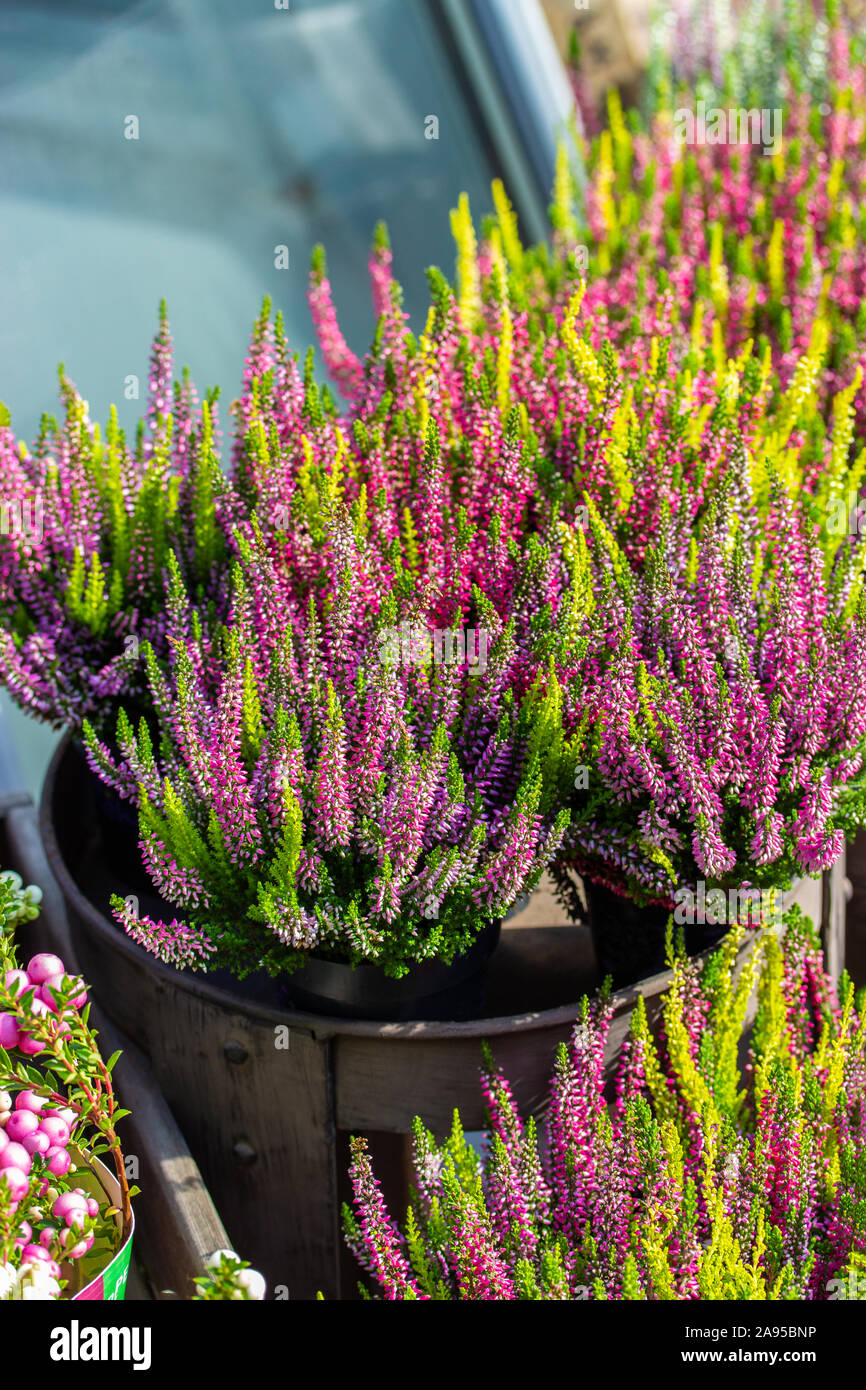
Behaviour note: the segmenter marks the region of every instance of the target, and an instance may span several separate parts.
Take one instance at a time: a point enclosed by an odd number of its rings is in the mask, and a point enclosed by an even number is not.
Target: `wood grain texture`
[[[335,1134],[329,1044],[295,1028],[288,1033],[289,1048],[276,1048],[274,1027],[243,1014],[217,1008],[183,991],[163,1000],[159,1035],[151,1039],[151,1060],[155,1076],[200,1165],[203,1176],[240,1253],[263,1273],[271,1289],[290,1299],[339,1296]]]
[[[827,971],[837,983],[846,960],[846,914],[848,883],[846,872],[846,852],[844,849],[830,871],[823,876],[823,912],[822,935]]]
[[[123,1051],[113,1074],[123,1106],[132,1112],[121,1124],[125,1156],[138,1159],[139,1176],[135,1180],[141,1191],[135,1202],[136,1228],[134,1244],[149,1274],[155,1296],[188,1298],[194,1292],[193,1279],[202,1273],[205,1258],[216,1250],[233,1246],[175,1118],[161,1096],[144,1056],[96,1009],[90,1016],[98,1028],[102,1053]]]

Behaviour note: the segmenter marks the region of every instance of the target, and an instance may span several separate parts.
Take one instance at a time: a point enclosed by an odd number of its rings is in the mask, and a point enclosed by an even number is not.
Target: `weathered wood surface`
[[[866,985],[866,830],[859,830],[848,850],[847,866],[851,895],[846,914],[846,966],[857,985]]]
[[[317,1039],[308,1031],[222,1008],[185,991],[177,990],[159,1006],[160,1031],[151,1037],[151,1065],[199,1163],[209,1189],[242,1255],[263,1272],[275,1297],[314,1298],[319,1290],[329,1299],[338,1295],[337,1259],[339,1250],[335,1127],[333,1109],[330,1042]]]
[[[114,1075],[122,1104],[132,1112],[122,1124],[125,1157],[138,1159],[138,1175],[134,1180],[142,1191],[135,1200],[136,1216],[135,1248],[148,1272],[155,1296],[187,1298],[193,1293],[192,1279],[202,1272],[203,1260],[216,1249],[234,1248],[176,1120],[161,1095],[145,1058],[101,1013],[90,1015],[99,1030],[100,1046],[105,1054],[122,1050]]]
[[[822,936],[827,969],[834,979],[838,980],[846,961],[846,909],[851,887],[846,871],[847,852],[843,850],[832,869],[823,876],[822,919]]]

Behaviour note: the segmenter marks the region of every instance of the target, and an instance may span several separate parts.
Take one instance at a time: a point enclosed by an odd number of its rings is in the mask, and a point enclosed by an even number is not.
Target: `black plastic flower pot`
[[[161,966],[145,949],[132,941],[111,917],[110,896],[135,899],[137,913],[170,921],[177,912],[158,895],[141,862],[135,810],[104,785],[89,767],[81,744],[67,737],[60,745],[46,777],[40,813],[42,836],[51,865],[65,895],[83,967],[97,996],[111,1012],[113,957],[121,950],[139,955],[144,968],[167,970],[170,976],[202,980],[198,973]],[[483,1009],[486,966],[499,940],[499,922],[482,928],[469,950],[449,963],[433,960],[417,964],[402,979],[392,979],[374,963],[351,964],[313,954],[304,968],[275,979],[260,971],[239,980],[225,970],[208,971],[206,981],[235,998],[241,1008],[246,1003],[341,1018],[398,1021],[410,1019],[457,1021],[479,1016]],[[115,1020],[123,1027],[127,1020],[122,1015]]]
[[[447,965],[439,961],[421,962],[399,979],[390,978],[375,964],[362,963],[355,966],[313,955],[306,966],[286,978],[283,985],[287,997],[296,1008],[333,1017],[381,1020],[435,1019],[459,1021],[479,1016],[483,1012],[485,969],[499,939],[501,925],[497,922],[483,928],[468,951]]]
[[[671,911],[661,904],[643,907],[603,886],[586,880],[584,884],[590,928],[596,955],[599,978],[611,977],[614,988],[623,988],[665,970],[666,928]],[[727,925],[696,924],[684,926],[685,947],[688,954],[695,955],[719,943],[728,930]]]

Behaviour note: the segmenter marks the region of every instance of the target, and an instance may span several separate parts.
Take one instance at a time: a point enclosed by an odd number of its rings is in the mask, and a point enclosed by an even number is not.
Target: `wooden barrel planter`
[[[47,854],[66,903],[80,965],[102,1007],[147,1055],[154,1076],[175,1115],[236,1246],[264,1275],[277,1298],[351,1297],[357,1276],[342,1244],[339,1210],[347,1195],[348,1135],[367,1133],[388,1197],[399,1211],[408,1193],[408,1133],[416,1113],[438,1134],[448,1132],[456,1106],[468,1131],[484,1128],[485,1114],[478,1078],[482,1039],[490,1044],[524,1111],[538,1113],[546,1099],[555,1047],[571,1035],[581,996],[597,983],[589,930],[583,925],[521,928],[519,917],[506,925],[490,964],[485,1016],[464,1022],[411,1021],[392,1023],[324,1017],[281,1007],[273,982],[246,997],[213,978],[170,969],[132,942],[78,886],[93,872],[101,885],[101,901],[124,887],[112,881],[111,865],[93,863],[102,850],[91,842],[94,822],[80,799],[68,800],[74,769],[62,744],[47,774],[41,810],[41,829]],[[671,979],[665,971],[616,993],[607,1062],[613,1068],[637,1001],[643,995],[652,1022]],[[801,883],[796,899],[816,921],[824,916],[820,879]]]

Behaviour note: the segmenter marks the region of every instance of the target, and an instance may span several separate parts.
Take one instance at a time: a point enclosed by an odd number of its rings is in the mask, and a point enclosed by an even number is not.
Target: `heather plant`
[[[524,402],[504,423],[500,406],[449,375],[452,347],[432,324],[418,368],[402,321],[383,369],[391,386],[378,395],[376,353],[350,380],[380,417],[375,434],[357,415],[351,427],[300,372],[266,309],[254,332],[236,447],[237,491],[254,516],[232,539],[244,576],[232,646],[215,647],[192,609],[176,564],[169,596],[165,664],[148,648],[149,700],[169,742],[154,750],[150,730],[121,723],[115,748],[88,732],[93,768],[121,794],[139,802],[145,863],[164,897],[188,917],[168,927],[120,911],[131,934],[178,963],[204,962],[216,932],[223,962],[238,970],[299,964],[304,951],[353,939],[352,952],[391,965],[450,939],[457,913],[478,902],[478,883],[438,904],[438,873],[406,860],[391,908],[395,840],[376,841],[373,899],[328,859],[320,877],[323,831],[306,840],[288,880],[277,864],[287,811],[263,810],[263,792],[291,751],[273,722],[294,712],[305,760],[293,793],[306,809],[328,739],[362,740],[361,708],[383,681],[401,690],[394,707],[379,693],[376,720],[398,719],[375,776],[393,777],[404,713],[445,698],[456,767],[470,785],[477,763],[460,721],[477,719],[453,683],[457,673],[427,664],[420,691],[411,634],[468,628],[495,652],[492,672],[463,668],[464,689],[482,701],[487,737],[500,727],[513,739],[508,779],[481,792],[495,821],[521,785],[517,747],[529,727],[523,701],[543,699],[551,749],[536,809],[570,808],[572,820],[553,870],[564,893],[571,869],[644,901],[668,902],[682,884],[781,886],[830,865],[863,817],[863,543],[845,508],[862,470],[862,455],[851,461],[853,390],[838,396],[832,432],[814,457],[818,349],[807,354],[773,411],[766,412],[766,373],[751,353],[693,380],[687,365],[671,380],[660,339],[650,343],[650,376],[630,380],[618,352],[595,353],[578,333],[579,294],[546,349],[552,376],[543,400],[559,400],[559,463],[583,457],[565,493],[524,463],[538,438]],[[229,800],[206,775],[224,776],[221,748],[240,747],[250,792]],[[271,669],[286,629],[301,634],[302,665],[290,691]],[[497,472],[484,439],[505,440],[516,468]],[[341,811],[327,847],[342,857],[354,840]],[[285,947],[258,955],[260,914]],[[405,664],[385,677],[382,658],[397,634]],[[363,816],[385,824],[387,804],[362,800]],[[442,286],[442,323],[459,312],[454,295]],[[223,880],[221,834],[226,834],[233,875]],[[416,738],[413,757],[427,749],[433,722]],[[241,806],[243,826],[213,828]],[[436,911],[435,928],[401,915]],[[383,272],[387,248],[380,238],[373,265]],[[404,349],[405,381],[395,367],[398,342]],[[302,898],[286,892],[296,869]],[[318,313],[331,301],[320,279]],[[173,825],[177,797],[188,821]],[[467,916],[460,945],[472,939]],[[324,779],[342,797],[340,779]]]
[[[837,537],[832,561],[778,476],[770,480],[768,508],[757,521],[744,459],[741,468],[730,471],[697,528],[670,517],[659,543],[640,568],[630,562],[592,506],[594,607],[582,633],[581,658],[563,678],[563,725],[585,777],[568,798],[572,821],[554,871],[563,887],[569,866],[640,901],[670,902],[676,886],[703,880],[723,887],[788,885],[795,877],[829,869],[865,814],[863,761],[866,744],[866,604],[863,593],[863,539]]]
[[[857,21],[861,17],[857,0],[782,0],[677,0],[672,6],[654,11],[652,45],[643,106],[647,114],[657,111],[675,88],[688,85],[711,104],[723,105],[733,91],[746,106],[776,107],[785,99],[792,79],[818,105],[830,96],[829,56],[834,34],[841,22],[850,32],[850,42],[860,43]]]
[[[808,919],[792,908],[782,945],[773,931],[764,931],[743,963],[741,930],[705,963],[676,957],[659,1037],[650,1031],[641,999],[615,1072],[614,1091],[606,1082],[613,1005],[605,994],[584,1003],[570,1043],[558,1049],[548,1101],[540,1121],[520,1116],[509,1084],[488,1054],[481,1076],[489,1114],[482,1157],[468,1144],[456,1113],[451,1135],[441,1143],[416,1119],[413,1134],[414,1186],[405,1225],[399,1229],[386,1206],[362,1139],[352,1140],[353,1206],[343,1208],[347,1240],[378,1296],[388,1299],[812,1300],[843,1296],[866,1254],[864,1088],[866,1084],[866,1010],[844,975],[838,993],[823,968],[818,937]],[[737,1050],[755,988],[758,1011],[748,1032],[748,1061],[741,1067]]]
[[[480,594],[466,654],[436,662],[430,650],[414,652],[415,635],[430,633],[430,614],[448,614],[448,633],[466,626],[456,587],[413,576],[383,592],[365,583],[362,537],[340,497],[323,487],[316,502],[324,537],[318,549],[321,582],[305,603],[282,579],[268,539],[258,527],[237,534],[231,622],[214,640],[203,630],[175,567],[171,584],[167,628],[171,665],[146,652],[158,740],[142,718],[137,729],[122,711],[114,748],[85,726],[90,765],[121,795],[137,803],[145,864],[162,897],[183,916],[168,923],[137,914],[118,898],[114,909],[130,935],[165,960],[202,969],[226,966],[241,976],[257,968],[276,974],[302,965],[309,952],[377,963],[398,978],[415,961],[436,957],[449,961],[536,883],[561,842],[568,814],[554,805],[555,789],[571,754],[561,737],[556,659],[570,641],[574,589],[565,585],[554,620],[547,601],[553,560],[539,541],[529,547],[516,597],[536,621],[502,623]],[[478,639],[491,624],[487,660],[479,662]]]
[[[116,1125],[127,1112],[118,1107],[111,1074],[117,1055],[104,1062],[88,1020],[89,1010],[84,982],[68,973],[59,957],[45,951],[32,956],[25,969],[20,967],[12,930],[37,915],[38,889],[24,889],[16,874],[0,877],[0,1299],[39,1300],[72,1295],[107,1264],[131,1222],[129,1187]],[[90,1160],[102,1154],[112,1163],[120,1192],[120,1206],[115,1208]]]
[[[610,95],[606,125],[584,147],[588,174],[576,197],[576,182],[563,170],[561,219],[587,247],[589,305],[607,335],[618,341],[651,332],[659,313],[672,313],[680,355],[697,340],[708,355],[736,355],[750,338],[771,348],[774,378],[781,390],[788,388],[818,320],[826,325],[825,370],[821,383],[822,412],[828,415],[833,396],[855,380],[856,437],[864,439],[866,401],[863,386],[866,322],[863,309],[864,231],[861,203],[866,109],[862,23],[847,6],[786,5],[782,16],[754,6],[737,7],[735,44],[714,43],[712,25],[690,23],[685,14],[665,57],[654,63],[647,121],[623,113],[615,94]],[[561,274],[553,299],[567,297],[571,271],[560,256]],[[755,125],[762,112],[774,118],[771,145]],[[702,36],[705,47],[691,53],[685,29]],[[751,38],[755,20],[771,32]],[[700,104],[705,119],[700,129],[693,123]],[[763,60],[773,55],[772,75]]]
[[[65,419],[45,416],[32,450],[13,436],[8,411],[0,408],[0,679],[24,710],[54,725],[79,729],[85,716],[100,721],[121,695],[128,699],[143,693],[142,644],[162,648],[164,625],[164,580],[169,553],[174,555],[203,610],[223,616],[225,546],[223,516],[230,509],[218,455],[220,434],[216,391],[200,402],[188,374],[173,382],[171,339],[163,305],[150,363],[148,406],[130,448],[113,410],[104,434],[90,419],[87,405],[61,368],[60,387]]]
[[[494,213],[477,231],[464,196],[451,214],[457,263],[453,292],[439,271],[431,271],[431,311],[420,339],[408,329],[384,228],[377,233],[370,264],[377,329],[372,348],[363,359],[351,352],[340,331],[321,250],[314,257],[309,298],[323,357],[347,405],[342,456],[355,485],[390,503],[383,533],[392,541],[411,516],[429,415],[436,420],[451,506],[494,506],[493,515],[529,530],[551,499],[568,513],[587,486],[598,504],[624,508],[622,489],[642,488],[650,510],[659,452],[663,463],[698,471],[703,447],[719,448],[717,396],[734,363],[757,413],[799,438],[808,479],[828,467],[836,397],[844,394],[857,441],[864,439],[864,241],[860,202],[866,98],[857,25],[830,7],[828,35],[808,6],[788,6],[781,29],[786,57],[782,136],[771,156],[744,131],[686,144],[682,118],[699,100],[739,111],[757,81],[739,47],[724,62],[724,92],[698,82],[684,49],[677,78],[694,86],[660,89],[647,127],[610,93],[606,126],[584,150],[588,172],[576,177],[562,148],[551,209],[551,243],[524,248],[502,184],[493,184]],[[280,427],[287,398],[310,416],[297,376],[267,413]],[[789,416],[792,393],[812,409]],[[698,437],[685,429],[682,414],[691,415]],[[274,483],[274,460],[260,470]]]
[[[466,592],[483,592],[497,612],[522,612],[508,575],[516,567],[522,536],[536,524],[551,538],[555,564],[572,575],[574,603],[570,640],[558,650],[564,722],[584,777],[557,790],[572,809],[572,822],[554,870],[564,891],[569,867],[645,901],[670,901],[675,887],[702,879],[724,886],[781,886],[830,866],[863,816],[863,546],[850,499],[859,492],[866,453],[853,450],[855,381],[835,398],[829,430],[817,410],[827,326],[819,322],[787,388],[770,405],[771,354],[758,360],[751,348],[710,368],[697,354],[672,367],[668,332],[640,346],[594,348],[582,290],[537,340],[538,392],[521,377],[519,345],[532,314],[510,320],[507,392],[521,486],[484,465],[486,441],[504,438],[492,351],[467,351],[466,313],[477,316],[472,342],[493,344],[501,325],[483,291],[497,280],[491,263],[486,281],[462,209],[456,217],[461,272],[456,293],[434,278],[438,299],[420,350],[398,319],[399,291],[390,283],[392,316],[383,311],[377,343],[394,330],[383,365],[378,347],[349,373],[320,259],[312,282],[323,343],[349,392],[351,428],[333,427],[339,443],[306,448],[294,482],[292,457],[261,424],[258,455],[249,441],[247,479],[262,504],[267,486],[293,497],[295,525],[286,552],[312,555],[318,493],[309,482],[342,489],[356,516],[372,512],[366,491],[373,459],[379,471],[374,491],[388,544],[367,571],[390,583],[398,565],[435,573],[444,553]],[[521,260],[507,206],[500,202],[496,238]],[[378,295],[391,253],[380,235],[371,261]],[[287,393],[255,389],[250,412],[271,412]],[[430,533],[460,497],[464,503],[457,526]],[[461,287],[474,286],[476,308],[464,308]],[[263,351],[271,351],[265,318],[256,329]],[[428,469],[441,486],[431,513]],[[375,437],[368,456],[349,442]],[[455,536],[472,537],[457,561]],[[482,529],[482,508],[493,513],[493,525]]]
[[[548,536],[560,520],[588,531],[588,493],[630,558],[639,560],[657,543],[665,509],[678,510],[696,524],[716,488],[745,450],[764,504],[773,469],[809,500],[809,516],[830,536],[849,529],[848,501],[860,486],[866,454],[852,452],[855,383],[837,397],[829,426],[816,404],[827,327],[819,320],[787,389],[771,400],[772,357],[747,344],[735,359],[706,354],[698,341],[681,361],[672,350],[673,322],[669,311],[644,338],[616,346],[600,333],[581,281],[557,318],[505,297],[505,256],[478,254],[466,207],[456,219],[464,279],[475,286],[477,301],[466,302],[465,285],[453,291],[438,273],[431,276],[434,301],[425,332],[417,342],[405,322],[384,233],[377,240],[371,263],[376,302],[386,302],[370,353],[349,372],[321,256],[316,258],[311,293],[326,363],[351,398],[342,416],[332,403],[326,411],[309,362],[303,377],[267,307],[255,328],[239,416],[243,427],[236,444],[236,484],[248,508],[254,507],[292,586],[308,593],[320,587],[320,490],[339,491],[364,537],[367,584],[389,586],[412,574],[458,577],[462,603],[469,605],[476,584],[504,616],[509,610],[514,574],[527,533]],[[501,197],[498,222],[490,232],[491,246],[508,244],[516,264],[524,257]]]

